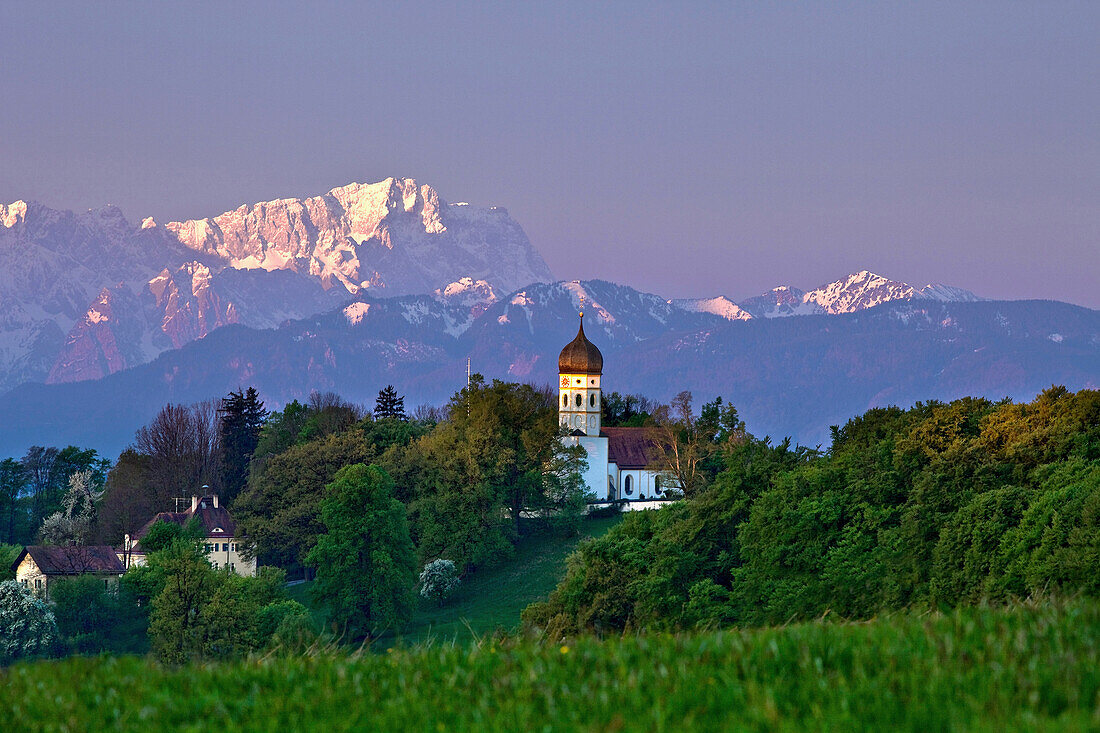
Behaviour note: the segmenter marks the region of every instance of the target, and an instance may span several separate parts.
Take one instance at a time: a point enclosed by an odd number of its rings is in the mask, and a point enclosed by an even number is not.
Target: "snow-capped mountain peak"
[[[710,298],[688,299],[677,299],[668,301],[671,305],[689,312],[710,313],[731,321],[749,320],[754,316],[724,296],[718,296]]]
[[[759,296],[743,301],[738,305],[753,316],[768,318],[801,315],[852,313],[896,300],[933,300],[941,302],[970,302],[982,299],[969,291],[941,284],[929,284],[919,289],[905,282],[895,281],[866,269],[806,292],[784,285]]]
[[[918,295],[925,299],[943,302],[974,302],[986,300],[965,289],[938,283],[929,283],[918,290]]]
[[[477,317],[498,300],[498,296],[491,284],[485,280],[467,276],[436,290],[432,293],[436,299],[449,305],[455,305],[468,309],[470,317]]]
[[[803,303],[817,305],[823,312],[832,314],[847,313],[872,307],[888,301],[903,299],[910,300],[916,295],[916,289],[906,283],[894,281],[865,269],[837,281],[830,283],[808,292],[803,297]]]

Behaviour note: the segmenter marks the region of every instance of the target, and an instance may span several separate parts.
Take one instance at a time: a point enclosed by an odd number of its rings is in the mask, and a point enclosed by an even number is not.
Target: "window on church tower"
[[[578,407],[582,406],[583,399],[581,394],[577,393],[575,397],[575,401],[576,407]]]
[[[564,407],[568,407],[568,394],[563,394],[562,399],[562,406]]]
[[[589,403],[591,407],[595,407],[596,401],[595,395],[594,393],[589,395]]]

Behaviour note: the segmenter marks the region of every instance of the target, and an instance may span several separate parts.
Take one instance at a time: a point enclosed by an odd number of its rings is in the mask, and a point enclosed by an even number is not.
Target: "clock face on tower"
[[[569,378],[565,376],[564,375],[561,379],[561,386],[566,388],[569,384]]]

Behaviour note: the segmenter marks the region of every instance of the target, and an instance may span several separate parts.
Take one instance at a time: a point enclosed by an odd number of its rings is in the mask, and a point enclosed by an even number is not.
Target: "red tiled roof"
[[[639,427],[609,427],[601,429],[601,435],[608,438],[608,460],[617,464],[620,469],[629,469],[644,468],[657,462],[658,453],[649,428]]]
[[[114,549],[108,546],[27,546],[15,561],[13,568],[17,567],[28,554],[44,575],[76,575],[86,573],[123,574],[125,570]]]

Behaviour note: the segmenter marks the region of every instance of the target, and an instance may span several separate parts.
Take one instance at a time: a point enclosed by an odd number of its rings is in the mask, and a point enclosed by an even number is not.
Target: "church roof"
[[[628,469],[645,468],[656,463],[659,455],[650,428],[640,427],[606,427],[601,430],[601,436],[608,438],[608,461],[616,463],[620,469]]]
[[[559,356],[559,373],[590,374],[601,374],[603,363],[602,355],[598,348],[585,336],[583,328],[583,315],[582,313],[580,326],[576,337],[563,348]]]

